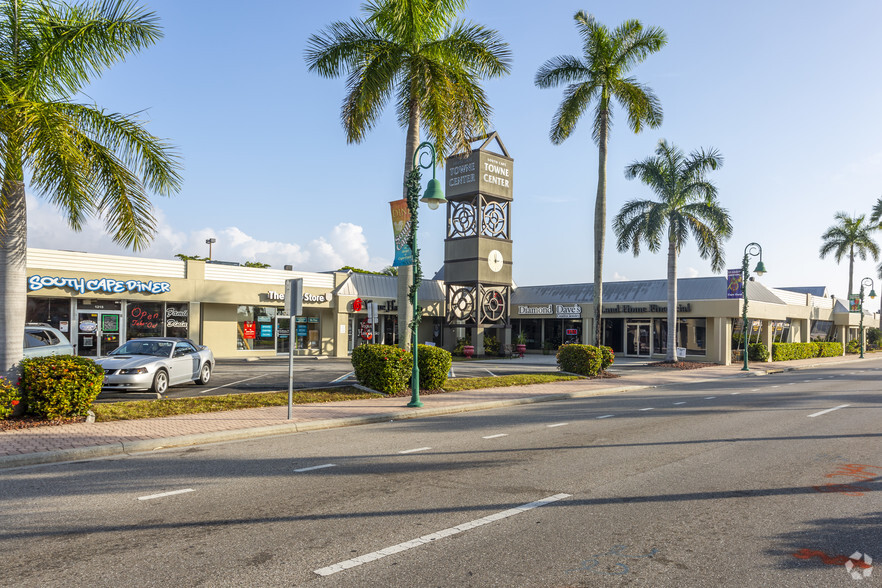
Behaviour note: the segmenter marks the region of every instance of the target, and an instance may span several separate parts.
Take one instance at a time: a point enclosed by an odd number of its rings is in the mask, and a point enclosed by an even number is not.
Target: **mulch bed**
[[[684,361],[672,362],[661,361],[648,364],[646,365],[652,367],[668,368],[686,370],[697,369],[716,366],[716,364],[701,362]]]
[[[0,419],[0,432],[10,430],[17,430],[37,427],[50,426],[58,426],[67,424],[85,422],[86,417],[74,417],[51,420],[37,419],[33,417],[29,417],[25,416],[11,419]]]

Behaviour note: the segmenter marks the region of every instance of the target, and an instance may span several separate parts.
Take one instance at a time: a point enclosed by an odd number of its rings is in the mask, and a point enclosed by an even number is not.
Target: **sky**
[[[624,166],[650,156],[662,137],[687,152],[702,148],[718,148],[726,163],[708,176],[718,187],[720,204],[729,210],[735,231],[725,244],[726,268],[739,268],[747,243],[760,242],[767,274],[759,280],[770,286],[826,286],[837,296],[847,295],[848,260],[819,259],[821,237],[837,211],[868,215],[882,192],[882,132],[878,115],[882,99],[878,38],[882,4],[876,0],[850,0],[835,6],[813,0],[674,1],[640,0],[565,1],[471,0],[462,18],[497,30],[512,50],[512,70],[508,76],[483,83],[494,112],[493,125],[513,158],[513,272],[516,285],[593,282],[592,248],[598,152],[591,138],[590,112],[563,145],[554,146],[548,138],[553,116],[562,99],[563,88],[538,90],[534,75],[545,61],[557,55],[583,55],[572,15],[583,9],[611,28],[632,17],[665,30],[669,44],[634,68],[631,74],[655,91],[665,112],[662,127],[632,134],[621,109],[614,111],[607,166],[607,228],[604,281],[666,278],[666,252],[618,253],[610,221],[627,200],[654,197],[640,182],[624,178]],[[328,271],[347,265],[378,271],[393,261],[393,234],[388,202],[401,197],[405,136],[391,104],[361,144],[347,144],[339,117],[346,79],[326,79],[308,71],[303,57],[308,37],[336,21],[363,15],[360,0],[317,2],[271,0],[194,2],[143,0],[139,3],[158,14],[165,34],[159,43],[113,67],[87,87],[82,98],[111,112],[140,113],[149,131],[174,143],[182,159],[184,183],[179,195],[153,198],[159,231],[149,248],[134,253],[113,244],[99,218],[75,234],[43,195],[29,193],[29,247],[171,259],[177,253],[208,256],[207,238],[213,237],[212,258],[230,261],[255,261],[307,271]],[[421,209],[419,239],[424,275],[431,276],[443,264],[445,213]],[[691,238],[679,257],[679,277],[714,276]],[[881,289],[875,262],[856,260],[855,283],[870,276]]]

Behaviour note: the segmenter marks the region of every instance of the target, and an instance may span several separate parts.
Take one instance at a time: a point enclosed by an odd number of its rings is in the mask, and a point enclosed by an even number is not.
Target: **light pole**
[[[413,283],[410,288],[410,297],[413,309],[413,317],[409,325],[412,337],[412,354],[413,360],[411,386],[413,395],[407,407],[419,407],[424,406],[419,398],[418,337],[418,328],[421,316],[421,310],[418,304],[418,291],[422,276],[417,245],[418,215],[419,201],[427,203],[430,209],[435,210],[442,204],[447,202],[443,195],[441,182],[435,178],[436,156],[434,145],[430,142],[423,142],[417,148],[414,154],[413,168],[407,177],[405,184],[408,207],[411,217],[411,227],[409,243],[413,257]],[[419,200],[421,168],[432,169],[433,177],[428,184],[423,198]],[[424,163],[421,155],[429,155],[429,161]]]
[[[762,276],[766,271],[765,267],[762,260],[762,248],[757,242],[751,242],[745,247],[742,265],[743,284],[742,335],[744,342],[744,351],[743,349],[744,365],[741,371],[749,371],[748,362],[748,345],[747,318],[748,302],[747,287],[749,275],[748,265],[750,256],[759,256],[759,261],[754,271],[758,276]]]
[[[870,286],[869,298],[873,299],[877,296],[874,290],[874,283],[872,279],[868,277],[861,280],[860,295],[860,325],[859,329],[860,345],[860,358],[864,359],[865,337],[863,327],[864,315],[863,310],[864,290],[865,284]]]
[[[208,238],[210,239],[206,239],[205,243],[209,245],[209,254],[208,259],[210,262],[212,255],[212,244],[216,243],[216,238]]]

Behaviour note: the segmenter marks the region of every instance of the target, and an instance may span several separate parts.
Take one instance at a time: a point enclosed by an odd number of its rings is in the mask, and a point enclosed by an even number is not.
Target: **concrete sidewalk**
[[[421,396],[424,406],[420,408],[406,408],[409,398],[397,397],[295,405],[292,420],[287,420],[287,406],[282,406],[128,421],[71,424],[0,432],[0,468],[5,468],[86,459],[207,443],[243,439],[378,422],[433,416],[523,404],[609,394],[661,386],[702,382],[816,367],[832,367],[849,362],[861,362],[854,356],[792,361],[778,364],[753,363],[749,372],[742,372],[739,365],[710,367],[693,370],[658,368],[639,363],[615,365],[612,370],[619,378],[584,380],[501,388],[492,388]]]

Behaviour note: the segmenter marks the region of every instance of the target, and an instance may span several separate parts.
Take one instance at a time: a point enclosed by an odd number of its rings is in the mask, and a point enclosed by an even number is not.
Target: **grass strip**
[[[447,392],[459,391],[486,388],[504,387],[537,384],[582,379],[584,379],[578,376],[550,373],[545,373],[541,374],[522,374],[490,377],[461,378],[448,380],[442,389]]]

